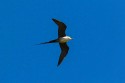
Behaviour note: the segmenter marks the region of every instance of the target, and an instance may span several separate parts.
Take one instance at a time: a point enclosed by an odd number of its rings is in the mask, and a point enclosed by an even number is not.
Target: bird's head
[[[66,36],[68,40],[72,40],[73,39],[69,36]]]

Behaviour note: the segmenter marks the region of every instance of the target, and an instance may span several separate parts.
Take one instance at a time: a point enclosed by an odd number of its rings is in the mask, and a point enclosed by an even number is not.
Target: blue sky
[[[0,83],[125,83],[125,0],[0,0],[0,39],[1,37],[0,44]],[[51,44],[47,45],[33,46],[35,44],[48,41],[57,38],[57,25],[50,19],[55,18],[62,21],[67,25],[67,29],[66,33],[74,39],[68,42],[70,49],[68,54],[61,65],[57,68],[57,64],[60,53],[60,49],[58,44]]]

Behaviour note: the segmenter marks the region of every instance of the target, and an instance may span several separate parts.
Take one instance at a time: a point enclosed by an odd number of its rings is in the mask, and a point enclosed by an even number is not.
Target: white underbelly
[[[60,43],[64,43],[70,40],[64,37],[60,38],[59,41]]]

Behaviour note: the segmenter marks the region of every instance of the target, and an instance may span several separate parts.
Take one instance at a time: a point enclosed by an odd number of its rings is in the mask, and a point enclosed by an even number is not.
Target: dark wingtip
[[[58,68],[61,63],[59,60],[57,66]]]
[[[51,19],[56,23],[60,22],[60,21],[53,18]]]
[[[64,26],[62,27],[66,28],[66,25],[62,22],[59,20],[57,20],[54,18],[51,19],[59,26]]]
[[[52,20],[55,20],[53,17]]]
[[[53,21],[57,20],[53,18],[52,18]]]
[[[40,45],[42,44],[35,44],[32,46]]]
[[[36,44],[34,46],[36,45],[47,44],[47,42],[42,43]]]
[[[57,19],[53,18],[52,18],[53,21]]]
[[[60,64],[57,64],[57,66],[58,68]]]

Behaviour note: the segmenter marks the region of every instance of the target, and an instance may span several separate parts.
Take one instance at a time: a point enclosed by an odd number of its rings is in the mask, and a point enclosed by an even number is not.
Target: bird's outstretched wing
[[[58,26],[58,38],[66,36],[65,32],[66,28],[66,25],[62,22],[58,21],[60,20],[52,19]]]
[[[58,61],[58,65],[56,66],[59,66],[63,60],[66,55],[67,55],[69,48],[67,44],[65,43],[59,43],[61,49],[61,53]]]

